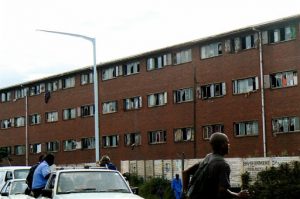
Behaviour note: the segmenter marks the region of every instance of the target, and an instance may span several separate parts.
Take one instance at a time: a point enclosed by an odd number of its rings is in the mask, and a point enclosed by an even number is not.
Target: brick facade
[[[184,153],[185,158],[200,158],[210,151],[208,140],[204,138],[204,128],[208,125],[223,125],[223,130],[229,137],[231,144],[230,157],[240,157],[272,155],[300,155],[300,130],[299,126],[300,109],[298,105],[300,98],[298,75],[300,67],[300,52],[299,15],[270,23],[242,29],[203,39],[145,53],[131,57],[98,65],[99,93],[100,153],[109,155],[113,161],[119,166],[121,160],[170,159],[180,159]],[[7,127],[4,121],[11,118],[24,117],[26,113],[25,97],[16,98],[14,91],[23,88],[30,88],[36,85],[44,85],[46,89],[40,89],[40,94],[28,96],[28,116],[35,114],[41,114],[41,123],[33,125],[28,123],[29,164],[33,164],[38,158],[39,152],[47,152],[46,142],[59,141],[59,147],[55,154],[57,164],[76,164],[95,161],[95,149],[82,149],[82,138],[89,138],[94,137],[94,116],[83,117],[84,110],[80,107],[87,105],[93,105],[93,83],[81,84],[81,75],[92,72],[88,67],[78,70],[54,76],[1,89],[0,116],[1,123],[0,136],[0,147],[11,147],[11,153],[12,165],[25,165],[24,151],[17,155],[14,149],[16,145],[25,145],[26,125]],[[55,81],[63,81],[68,77],[75,77],[75,85],[70,87],[51,91],[49,101],[45,103],[45,93],[48,83]],[[171,55],[171,62],[159,69],[147,70],[147,65],[150,59],[164,55]],[[152,107],[148,106],[151,95],[166,92],[165,103]],[[129,133],[138,133],[142,139],[133,146],[131,142],[126,147],[124,136]],[[117,112],[103,114],[102,107],[103,103],[117,101]],[[117,66],[122,66],[122,73],[111,73],[115,78],[102,79],[104,71]],[[134,100],[140,99],[141,107],[131,110],[125,110],[125,99]],[[68,120],[63,120],[63,109],[74,109],[76,118]],[[77,144],[73,150],[64,151],[63,140],[74,140]],[[45,112],[57,112],[58,120],[54,122],[46,122]],[[191,88],[192,97],[187,93],[181,92],[177,97],[184,102],[175,103],[175,91]],[[262,111],[265,111],[265,122],[266,150],[264,152]],[[275,120],[284,129],[279,132],[275,132],[274,128]],[[262,60],[260,60],[260,53],[258,31],[262,34],[261,52]],[[132,62],[139,62],[138,72],[131,68]],[[203,90],[205,85],[215,84],[214,90]],[[179,128],[185,128],[182,132],[183,137],[179,136],[174,131]],[[33,154],[31,149],[33,144],[40,144]],[[156,133],[151,139],[148,132],[159,131],[163,134]],[[264,78],[264,93],[262,98],[261,79]],[[164,99],[157,97],[155,103],[161,103]],[[260,66],[262,66],[264,76],[260,76]],[[187,129],[193,129],[193,134],[186,133]],[[103,142],[106,138],[108,145],[114,145],[106,147]],[[276,82],[272,84],[272,77],[277,77]],[[240,123],[238,134],[236,127],[236,123]],[[148,143],[158,139],[163,139],[156,143]],[[154,65],[161,61],[155,58]],[[267,42],[264,41],[266,33],[268,37]],[[204,99],[206,95],[215,96]],[[119,140],[115,147],[115,138]],[[278,77],[281,82],[277,86]],[[265,106],[262,109],[262,99]]]

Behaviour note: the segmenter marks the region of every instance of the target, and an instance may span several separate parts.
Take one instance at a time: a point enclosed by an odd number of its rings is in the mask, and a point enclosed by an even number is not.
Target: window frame
[[[155,130],[153,131],[148,131],[148,144],[152,145],[159,144],[163,144],[167,143],[167,131],[165,130]]]
[[[194,91],[193,87],[189,87],[191,88],[184,88],[178,89],[173,91],[174,104],[178,104],[187,102],[191,102],[194,101]],[[187,99],[186,99],[188,95],[189,96],[191,97]],[[180,99],[177,98],[179,97]],[[182,93],[183,92],[185,93]],[[186,93],[187,92],[189,93]]]
[[[94,149],[95,149],[95,137],[87,137],[85,138],[81,138],[81,145],[83,150]]]
[[[272,133],[274,134],[278,134],[295,133],[300,132],[300,118],[296,116],[287,116],[283,117],[280,117],[272,118],[271,122],[272,128]],[[299,129],[295,130],[295,123],[294,126],[294,130],[291,130],[291,122],[293,118],[298,118],[298,128]],[[288,124],[287,128],[288,126],[287,132],[285,129],[283,120],[286,119],[288,123],[287,126]],[[278,121],[282,120],[282,126],[283,127],[277,126],[281,124],[274,124],[275,122],[275,120],[280,120]],[[276,128],[274,131],[275,125],[276,125],[278,129],[276,132]],[[282,128],[282,131],[280,131],[280,128]]]
[[[205,140],[209,140],[211,135],[214,133],[219,132],[224,133],[224,124],[220,123],[215,123],[217,124],[211,124],[202,126],[203,138]]]
[[[223,45],[221,41],[217,41],[219,42],[214,42],[209,44],[203,45],[200,47],[200,54],[201,52],[200,57],[201,59],[205,59],[221,56],[223,55]]]
[[[257,120],[253,120],[251,121],[246,121],[234,122],[234,135],[237,137],[256,136],[260,135],[259,134],[259,129],[258,122]],[[248,128],[247,130],[247,125],[250,125],[248,124],[252,124],[251,129],[251,130],[253,129],[258,131],[256,132],[247,132]],[[244,129],[244,132],[241,132],[240,129]],[[245,126],[242,128],[240,128],[241,125]],[[237,130],[237,126],[238,124],[238,128]],[[254,126],[252,125],[257,124]],[[239,130],[239,132],[236,131]]]
[[[133,146],[137,146],[141,145],[141,143],[142,137],[140,132],[134,132],[132,133],[125,133],[124,136],[124,145],[128,147],[131,146],[131,147]]]
[[[60,146],[60,142],[56,140],[57,141],[52,141],[46,142],[46,151],[49,152],[59,152]]]
[[[298,74],[296,70],[292,70],[288,71],[285,71],[281,72],[273,73],[269,75],[270,80],[270,85],[271,89],[277,89],[290,87],[297,86],[298,84]],[[289,81],[288,79],[288,73],[290,73],[292,77]],[[292,79],[293,83],[294,84],[288,85],[288,84]],[[285,74],[286,78],[285,82],[284,84],[283,78]],[[276,80],[280,79],[280,84],[282,85],[277,85],[278,81]],[[280,74],[281,78],[275,76],[279,76]],[[274,84],[275,82],[275,86]],[[287,85],[284,85],[285,84]]]
[[[102,136],[102,144],[103,148],[115,148],[119,146],[119,135],[115,134],[116,135],[106,135]]]
[[[194,128],[192,127],[185,127],[181,128],[175,128],[173,131],[174,141],[175,143],[186,142],[193,142],[194,140],[195,133],[194,132]],[[190,134],[190,135],[187,134],[191,133]],[[187,138],[190,137],[189,139]]]
[[[66,108],[68,109],[63,109],[62,113],[63,117],[63,120],[71,120],[76,119],[76,108]],[[73,110],[73,114],[72,112]]]
[[[136,97],[127,98],[123,99],[123,107],[124,111],[136,110],[142,108],[142,96],[134,96]]]
[[[59,119],[58,112],[56,111],[48,111],[50,112],[46,112],[45,115],[45,121],[46,123],[50,123],[57,122]]]
[[[107,101],[102,103],[102,114],[107,114],[116,113],[118,110],[118,105],[117,100],[112,100],[114,101]]]
[[[259,88],[259,81],[258,76],[253,76],[255,77],[251,77],[245,78],[232,80],[233,91],[233,95],[246,94],[252,92],[256,92]],[[251,87],[249,87],[249,80],[252,80],[252,90],[250,89]],[[245,90],[246,88],[247,90],[248,91],[242,90],[241,90],[243,86]],[[245,83],[245,85],[241,85],[239,84]],[[247,81],[247,85],[246,83]]]

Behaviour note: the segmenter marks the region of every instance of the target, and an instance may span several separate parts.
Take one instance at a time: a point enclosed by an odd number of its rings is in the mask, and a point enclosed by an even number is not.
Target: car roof
[[[59,173],[72,172],[112,172],[117,173],[115,172],[119,173],[118,171],[114,170],[105,169],[101,168],[95,169],[84,169],[81,168],[77,169],[63,169],[54,171],[55,173]]]
[[[7,166],[3,167],[0,167],[0,171],[10,171],[15,170],[26,169],[30,169],[30,166]]]

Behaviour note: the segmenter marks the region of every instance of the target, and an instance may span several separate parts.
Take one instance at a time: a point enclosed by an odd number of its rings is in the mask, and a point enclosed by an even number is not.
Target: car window
[[[3,182],[5,177],[6,171],[0,171],[0,183]]]
[[[26,188],[27,188],[27,183],[26,185],[25,181],[16,181],[11,184],[11,188],[10,195],[20,194],[24,193]]]
[[[118,192],[131,193],[126,183],[119,173],[115,172],[99,171],[76,171],[72,172],[61,172],[58,178],[57,194],[61,194],[73,192],[79,193],[96,192]]]
[[[26,179],[27,176],[29,172],[29,169],[17,169],[19,170],[15,170],[14,173],[14,178],[17,179]]]
[[[7,171],[5,178],[5,181],[12,179],[13,179],[13,176],[11,171]]]

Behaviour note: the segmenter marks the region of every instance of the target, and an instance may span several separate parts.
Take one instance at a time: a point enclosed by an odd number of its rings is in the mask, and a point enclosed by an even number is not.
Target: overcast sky
[[[165,0],[0,0],[0,89],[36,79],[57,74],[92,65],[93,63],[92,44],[83,39],[35,31],[38,29],[43,29],[80,34],[96,38],[97,63],[109,61],[197,39],[285,17],[300,14],[300,0],[272,1],[268,0]]]

